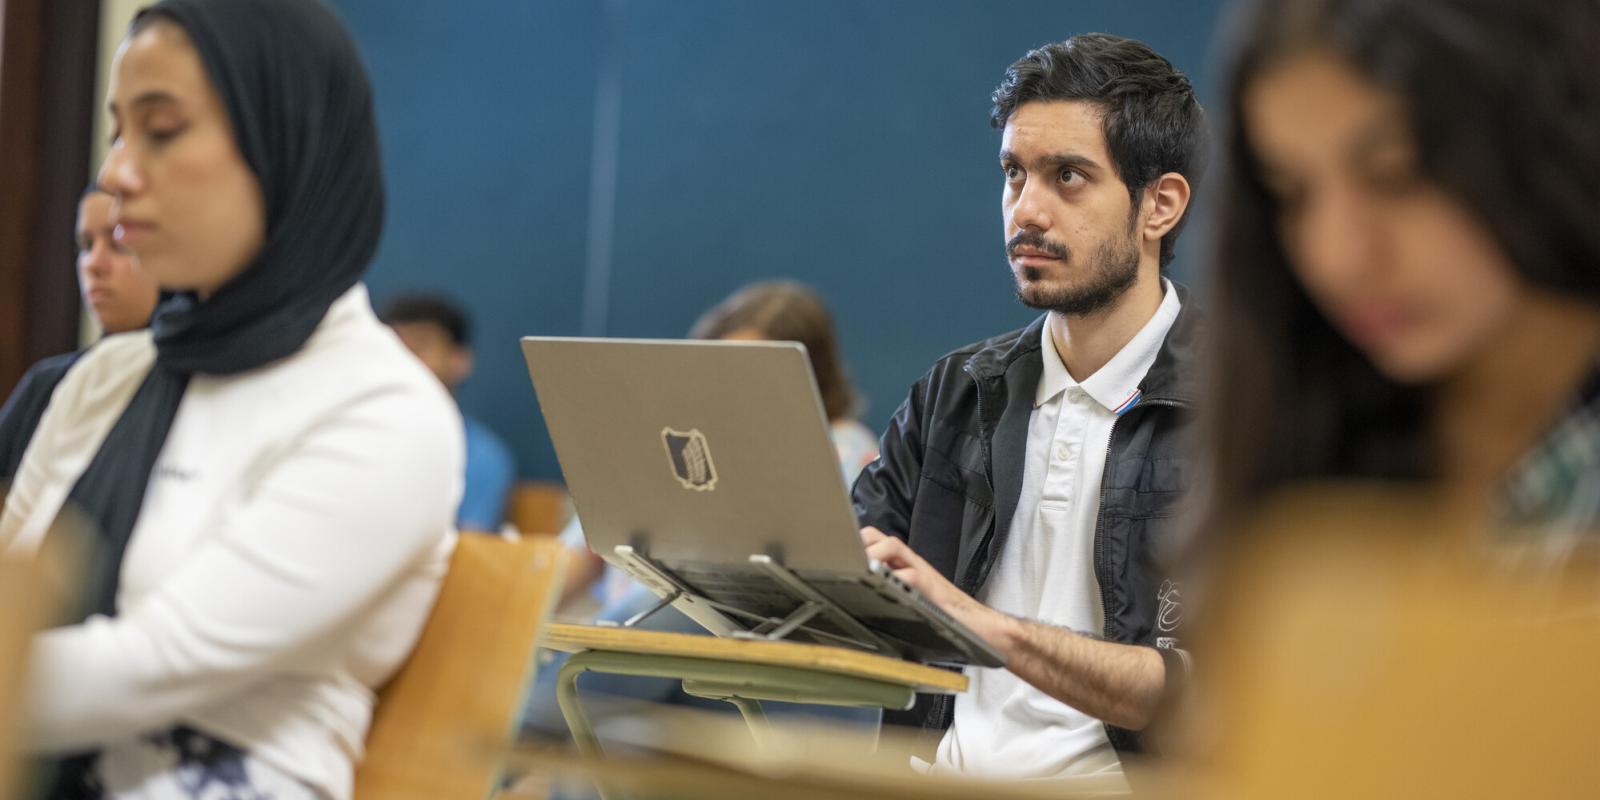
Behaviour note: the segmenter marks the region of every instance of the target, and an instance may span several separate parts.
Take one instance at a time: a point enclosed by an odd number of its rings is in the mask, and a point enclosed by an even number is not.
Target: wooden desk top
[[[963,693],[969,688],[965,674],[930,666],[843,648],[783,641],[758,641],[621,628],[566,624],[548,625],[541,646],[565,652],[592,650],[698,658],[808,669],[910,686],[919,692],[943,694]]]

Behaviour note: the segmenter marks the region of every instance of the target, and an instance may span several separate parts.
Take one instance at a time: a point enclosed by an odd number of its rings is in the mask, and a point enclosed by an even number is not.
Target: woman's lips
[[[152,223],[141,220],[131,219],[123,219],[118,222],[114,229],[114,238],[120,243],[131,246],[148,237],[155,227]]]
[[[1351,308],[1340,316],[1341,325],[1353,340],[1364,346],[1373,346],[1385,344],[1404,331],[1411,323],[1413,316],[1394,304],[1364,304]]]

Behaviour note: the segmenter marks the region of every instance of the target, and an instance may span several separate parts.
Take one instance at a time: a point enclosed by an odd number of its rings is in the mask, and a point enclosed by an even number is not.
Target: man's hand
[[[998,650],[1005,652],[1010,632],[1016,627],[1016,620],[979,602],[954,585],[900,539],[886,535],[875,527],[862,528],[861,533],[868,557],[886,564],[898,579],[916,590]]]
[[[1031,685],[1097,719],[1131,730],[1143,729],[1159,702],[1165,681],[1165,666],[1153,648],[1100,641],[1063,628],[1013,617],[986,606],[959,589],[898,538],[888,536],[872,526],[860,531],[869,557],[888,565],[898,579],[908,584],[977,634],[1007,658],[1007,669]]]

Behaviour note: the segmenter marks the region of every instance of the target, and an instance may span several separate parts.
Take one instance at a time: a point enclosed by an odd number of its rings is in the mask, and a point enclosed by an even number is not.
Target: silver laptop
[[[977,636],[866,556],[804,346],[794,343],[526,337],[521,342],[545,420],[590,548],[717,635],[790,639],[851,646],[924,662],[1002,666],[1005,659]]]

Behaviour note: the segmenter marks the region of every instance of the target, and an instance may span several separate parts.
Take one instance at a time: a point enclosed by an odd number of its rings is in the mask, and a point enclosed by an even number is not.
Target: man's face
[[[154,280],[140,268],[135,256],[114,239],[110,217],[113,197],[100,192],[91,192],[81,201],[75,231],[78,251],[77,268],[80,289],[84,302],[106,333],[115,334],[141,329],[147,326],[159,298],[159,290]]]
[[[391,325],[402,341],[430,371],[434,373],[447,388],[454,390],[470,373],[472,365],[471,353],[468,349],[455,343],[446,329],[441,325],[431,322],[402,322]]]
[[[1015,110],[1004,128],[1000,158],[1005,180],[1002,198],[1007,253],[1019,299],[1030,307],[1073,315],[1091,313],[1109,306],[1137,281],[1141,259],[1138,219],[1126,186],[1116,172],[1103,135],[1100,107],[1087,101],[1053,100],[1027,102]]]

